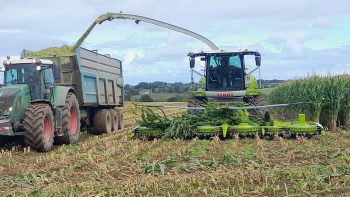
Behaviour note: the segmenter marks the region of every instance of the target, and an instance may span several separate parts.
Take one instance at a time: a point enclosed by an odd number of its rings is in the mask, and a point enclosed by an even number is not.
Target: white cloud
[[[0,38],[1,42],[0,56],[13,55],[19,55],[22,48],[35,50],[69,43],[73,44],[98,15],[108,12],[118,12],[122,10],[125,13],[140,15],[160,20],[192,30],[206,36],[220,47],[227,49],[242,49],[247,48],[261,51],[263,60],[262,72],[264,78],[292,78],[296,75],[313,71],[348,69],[348,60],[344,57],[350,50],[350,41],[347,37],[350,26],[336,24],[350,21],[350,2],[345,0],[334,0],[330,3],[325,3],[308,0],[283,1],[271,0],[232,1],[228,0],[213,1],[209,0],[203,0],[199,3],[193,0],[164,1],[158,0],[120,0],[116,1],[104,0],[69,0],[53,1],[49,6],[45,0],[28,0],[26,1],[9,1],[0,8]],[[143,81],[162,81],[172,82],[179,81],[186,82],[190,79],[188,64],[187,53],[209,49],[206,45],[185,35],[142,22],[137,26],[133,21],[123,20],[114,20],[97,26],[83,45],[90,49],[95,49],[104,54],[108,53],[117,58],[123,60],[125,81],[133,84]]]
[[[144,51],[141,49],[137,50],[129,50],[124,53],[124,65],[128,65],[132,62],[133,62],[135,58],[142,58],[146,55],[144,55]]]

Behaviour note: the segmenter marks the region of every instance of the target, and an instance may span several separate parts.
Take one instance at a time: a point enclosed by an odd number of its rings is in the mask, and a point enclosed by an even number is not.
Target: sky
[[[175,1],[147,0],[64,0],[57,1],[37,0],[14,0],[10,1],[0,0],[1,4],[0,11],[0,58],[4,59],[8,54],[13,58],[18,58],[22,49],[39,50],[43,48],[59,46],[66,44],[73,45],[93,21],[99,16],[108,12],[120,12],[148,17],[182,27],[203,35],[213,42],[221,49],[228,51],[234,51],[247,49],[259,51],[262,55],[261,78],[266,79],[293,79],[311,74],[330,74],[350,73],[350,1],[344,0],[320,1],[296,0],[291,1],[269,0],[251,0],[247,1],[227,0],[179,0]],[[84,42],[83,47],[93,50],[97,49],[100,53],[108,54],[123,61],[124,83],[135,84],[142,82],[163,81],[168,82],[190,82],[190,72],[187,54],[191,52],[207,51],[211,49],[200,41],[183,34],[142,22],[137,25],[132,20],[114,20],[98,25]]]

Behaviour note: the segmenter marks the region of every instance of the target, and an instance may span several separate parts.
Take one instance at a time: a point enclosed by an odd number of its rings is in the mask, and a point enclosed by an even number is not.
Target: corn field
[[[278,114],[276,118],[289,118],[296,117],[298,113],[305,113],[308,119],[322,124],[332,131],[339,127],[349,127],[350,123],[350,75],[336,76],[329,75],[327,76],[314,76],[311,76],[284,84],[273,90],[269,95],[269,99],[270,103],[303,103],[301,104],[297,104],[287,108],[274,110],[274,114]]]
[[[80,143],[72,145],[57,146],[49,153],[39,153],[31,150],[22,144],[17,143],[0,148],[0,196],[308,196],[317,195],[350,196],[350,151],[349,147],[350,139],[350,132],[345,130],[333,132],[327,132],[324,136],[320,136],[310,139],[299,138],[292,140],[277,138],[273,140],[251,139],[239,139],[222,141],[217,138],[210,140],[163,140],[143,141],[131,139],[132,129],[141,117],[140,108],[135,108],[133,104],[129,103],[123,108],[126,128],[122,131],[98,136],[83,132]],[[186,111],[177,109],[164,109],[164,113],[168,117],[176,116]],[[188,103],[161,103],[161,105],[185,105]],[[153,110],[159,114],[164,114],[159,110]]]

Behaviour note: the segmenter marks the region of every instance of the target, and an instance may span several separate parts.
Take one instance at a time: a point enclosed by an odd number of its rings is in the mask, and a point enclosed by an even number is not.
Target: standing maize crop
[[[350,103],[350,78],[348,75],[338,76],[329,75],[324,77],[313,75],[284,84],[273,90],[269,96],[269,101],[274,104],[279,103],[288,103],[311,102],[307,104],[293,106],[292,108],[279,109],[275,110],[275,114],[279,114],[279,116],[287,118],[298,113],[303,113],[307,114],[309,119],[321,123],[322,125],[326,125],[329,130],[334,130],[338,126],[342,125],[343,126],[349,125]]]

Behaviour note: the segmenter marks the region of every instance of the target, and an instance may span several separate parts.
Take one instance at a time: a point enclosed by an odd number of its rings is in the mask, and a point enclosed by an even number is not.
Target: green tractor
[[[195,65],[195,58],[199,57],[205,72],[199,84],[200,89],[192,92],[192,96],[188,103],[188,107],[196,107],[209,102],[243,102],[253,104],[253,105],[264,104],[265,97],[258,88],[258,83],[254,76],[250,74],[260,68],[261,62],[261,56],[259,52],[246,50],[241,52],[230,52],[220,51],[193,53],[189,53],[190,61],[190,67],[193,74]],[[245,63],[245,57],[254,55],[256,67],[248,73],[247,72],[249,68]],[[188,109],[190,113],[195,111],[192,109]]]
[[[51,149],[53,144],[55,127],[55,106],[67,104],[68,108],[62,111],[64,116],[69,118],[64,118],[62,123],[64,126],[62,132],[67,135],[62,136],[62,140],[74,143],[78,140],[80,129],[80,121],[79,105],[76,97],[69,87],[59,86],[55,86],[55,78],[58,75],[53,71],[57,70],[50,60],[31,59],[11,60],[9,58],[3,62],[2,72],[4,72],[4,86],[0,90],[1,115],[0,126],[0,140],[4,140],[6,136],[25,136],[25,142],[33,148],[42,151],[47,151]],[[64,95],[64,99],[60,98]]]
[[[94,129],[95,133],[101,134],[119,130],[123,128],[123,115],[118,107],[123,106],[123,86],[121,61],[102,54],[82,48],[78,48],[76,52],[66,56],[60,56],[44,57],[40,59],[36,57],[28,58],[24,50],[22,59],[17,60],[13,60],[8,57],[3,63],[1,70],[4,75],[4,87],[0,87],[0,142],[5,143],[7,139],[13,136],[24,136],[25,143],[35,150],[44,152],[52,149],[54,141],[57,144],[71,144],[79,142],[81,127]]]

